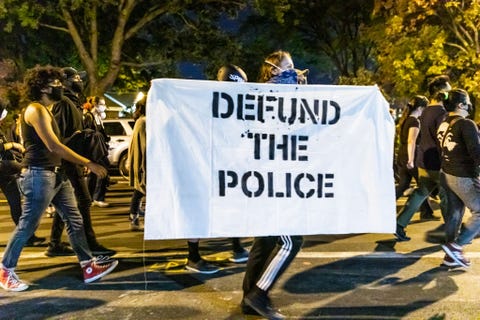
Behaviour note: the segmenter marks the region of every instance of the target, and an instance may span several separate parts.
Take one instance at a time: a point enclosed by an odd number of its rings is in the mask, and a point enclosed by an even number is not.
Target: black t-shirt
[[[440,169],[440,148],[437,136],[437,130],[445,118],[447,113],[443,106],[439,105],[428,105],[419,118],[421,131],[418,143],[416,162],[417,167],[428,170],[439,171]]]
[[[438,130],[438,137],[439,141],[442,146],[442,162],[441,167],[444,172],[451,175],[462,177],[478,177],[477,169],[480,165],[480,141],[478,129],[476,125],[472,120],[457,116],[448,116],[445,122],[442,123]],[[449,126],[453,119],[455,122]]]
[[[400,132],[400,146],[398,152],[397,159],[398,163],[407,165],[406,164],[408,161],[408,137],[410,129],[411,128],[420,128],[420,124],[419,120],[415,117],[413,116],[409,116],[404,122]],[[419,139],[417,136],[417,144]]]

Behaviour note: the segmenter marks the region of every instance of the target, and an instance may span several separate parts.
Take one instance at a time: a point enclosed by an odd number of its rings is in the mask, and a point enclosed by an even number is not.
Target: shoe
[[[396,231],[394,235],[396,236],[397,240],[398,241],[402,242],[403,241],[407,241],[411,240],[411,238],[407,236],[404,230],[404,227],[400,226],[402,225],[397,224]]]
[[[90,283],[101,278],[106,275],[110,273],[118,264],[118,260],[112,259],[107,256],[98,256],[89,261],[88,264],[82,267],[83,270],[84,280],[85,283]]]
[[[252,308],[245,303],[244,299],[243,298],[240,304],[240,307],[242,311],[243,314],[248,315],[254,315],[259,316],[260,314]]]
[[[110,204],[106,202],[102,201],[93,200],[92,205],[92,206],[96,206],[102,208],[108,207]]]
[[[47,250],[45,251],[45,255],[49,257],[62,256],[71,256],[75,255],[75,252],[66,244],[62,242],[63,243],[57,244],[55,244],[49,243]]]
[[[442,218],[432,215],[434,214],[425,214],[421,213],[420,216],[420,220],[423,221],[438,221]]]
[[[7,291],[12,291],[17,292],[26,290],[29,286],[20,280],[14,271],[3,267],[0,267],[0,286]]]
[[[259,289],[254,289],[248,294],[244,297],[245,306],[246,305],[248,306],[257,312],[262,316],[270,320],[280,320],[285,319],[285,316],[273,308],[271,304],[270,300],[265,292]]]
[[[244,263],[248,261],[249,252],[245,249],[244,248],[242,252],[234,252],[232,256],[228,258],[229,261],[235,263]]]
[[[138,216],[134,218],[131,218],[130,226],[130,230],[133,231],[143,231],[143,226],[142,228],[141,223],[139,218]]]
[[[90,250],[91,250],[93,256],[112,256],[116,254],[116,251],[105,247],[100,244],[97,243],[96,245],[90,246]]]
[[[461,265],[456,262],[447,254],[445,254],[443,261],[442,260],[441,266],[450,267],[450,268],[457,267],[461,267]]]
[[[56,210],[54,206],[53,205],[49,205],[46,210],[45,213],[47,217],[52,218],[53,218],[56,212]]]
[[[190,260],[187,261],[186,268],[188,270],[204,274],[212,274],[217,272],[221,269],[213,265],[202,259],[197,262],[193,262]]]
[[[442,245],[442,248],[448,256],[461,266],[467,268],[471,265],[470,261],[466,258],[465,258],[463,254],[462,247],[461,247],[454,243],[448,243],[444,245]]]
[[[27,247],[32,247],[39,246],[45,242],[46,240],[46,238],[44,237],[38,237],[34,235],[27,241],[28,242],[24,245]]]

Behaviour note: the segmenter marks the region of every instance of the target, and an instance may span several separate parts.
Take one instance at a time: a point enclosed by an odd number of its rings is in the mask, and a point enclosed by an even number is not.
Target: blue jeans
[[[418,168],[418,186],[409,197],[405,205],[401,210],[397,218],[397,223],[403,227],[406,227],[415,213],[430,194],[436,187],[439,187],[440,205],[442,216],[446,221],[445,215],[447,204],[443,189],[439,183],[440,172],[438,171],[426,170],[422,168]]]
[[[92,259],[92,255],[87,243],[82,218],[78,210],[72,186],[66,176],[63,172],[56,173],[42,168],[30,168],[23,171],[21,176],[18,181],[20,190],[24,197],[23,210],[19,222],[10,239],[4,253],[2,260],[3,267],[12,268],[16,267],[21,252],[25,244],[38,227],[41,217],[43,213],[50,203],[54,204],[58,212],[66,224],[67,233],[72,247],[76,253],[79,261],[86,261]]]
[[[462,246],[468,244],[473,240],[480,230],[480,178],[459,177],[443,173],[445,182],[448,189],[447,190],[452,192],[449,198],[449,209],[452,216],[463,216],[463,211],[466,206],[470,210],[472,214],[465,227],[458,236],[456,243]],[[451,222],[453,228],[458,228],[460,223],[456,219],[452,219]]]

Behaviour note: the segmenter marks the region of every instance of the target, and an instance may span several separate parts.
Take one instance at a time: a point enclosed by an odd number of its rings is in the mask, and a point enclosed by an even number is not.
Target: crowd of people
[[[105,98],[97,96],[84,98],[82,75],[71,67],[61,69],[49,66],[37,66],[26,73],[24,81],[26,95],[30,102],[20,115],[15,115],[13,124],[6,135],[0,131],[0,187],[7,199],[15,228],[3,254],[0,267],[0,286],[7,291],[24,291],[29,286],[19,278],[14,271],[24,246],[37,245],[47,240],[34,235],[43,213],[51,206],[55,207],[49,243],[45,255],[50,256],[76,255],[83,273],[85,284],[95,281],[111,272],[118,264],[118,260],[110,258],[117,252],[100,244],[96,237],[90,214],[91,206],[106,207],[110,205],[105,200],[108,184],[108,137],[102,124],[106,109]],[[410,241],[405,230],[416,211],[420,210],[420,218],[424,220],[444,220],[439,230],[445,234],[443,266],[451,267],[468,267],[470,263],[463,253],[463,247],[471,242],[480,230],[480,143],[477,125],[467,117],[472,115],[472,105],[468,93],[461,89],[452,89],[449,77],[441,75],[434,78],[428,85],[428,96],[416,95],[410,100],[398,125],[399,146],[396,158],[396,199],[402,197],[414,178],[417,185],[397,215],[396,237],[398,241]],[[232,238],[232,263],[246,263],[241,307],[244,314],[259,314],[269,319],[281,319],[285,318],[272,305],[268,293],[300,250],[304,239],[297,235],[255,237],[250,251],[246,250],[238,238]],[[141,204],[146,194],[146,96],[135,102],[135,123],[128,156],[130,185],[133,189],[129,211],[129,223],[131,231],[142,231],[141,216]],[[308,71],[295,69],[291,55],[285,51],[277,51],[265,57],[260,70],[259,82],[279,84],[306,84]],[[199,239],[189,239],[186,269],[207,274],[217,272],[219,268],[201,258],[199,250]],[[230,64],[218,69],[217,81],[247,82],[249,78],[240,67]],[[89,152],[85,153],[76,146],[72,137],[81,134],[89,139]],[[428,200],[431,195],[440,197],[441,218],[434,215]],[[0,99],[0,123],[7,116],[7,103]],[[471,211],[471,218],[462,226],[465,207]],[[61,242],[64,228],[70,243]]]

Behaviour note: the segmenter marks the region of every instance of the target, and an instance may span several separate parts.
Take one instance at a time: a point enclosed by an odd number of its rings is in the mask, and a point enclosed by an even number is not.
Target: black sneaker
[[[112,256],[116,254],[116,251],[105,247],[100,244],[97,243],[96,245],[90,246],[90,250],[91,250],[93,256]]]
[[[49,243],[47,250],[45,251],[45,255],[49,257],[64,256],[71,256],[75,255],[75,252],[69,246],[62,242],[63,243],[57,244],[55,244]]]
[[[45,242],[46,240],[46,238],[44,237],[38,237],[34,235],[27,241],[28,242],[24,245],[27,247],[32,247],[39,246]]]
[[[204,274],[212,274],[217,272],[221,269],[218,267],[213,265],[202,259],[197,262],[193,262],[190,260],[188,260],[186,266],[184,267],[188,270]]]
[[[252,308],[245,303],[244,299],[243,298],[240,304],[240,307],[242,311],[243,314],[248,315],[255,315],[259,316],[260,314]]]
[[[233,252],[233,255],[227,259],[230,260],[228,261],[235,263],[244,263],[248,261],[249,252],[245,249],[242,250],[244,251],[238,252]]]
[[[423,221],[438,221],[442,218],[432,215],[434,214],[421,213],[420,216],[420,220]]]
[[[269,299],[266,292],[263,291],[256,288],[244,297],[244,303],[251,308],[257,312],[262,316],[270,320],[281,320],[285,319],[285,316],[273,308]]]
[[[407,236],[404,230],[404,227],[400,226],[402,225],[397,224],[396,231],[394,235],[396,236],[398,242],[399,241],[407,241],[411,240],[411,238]]]

